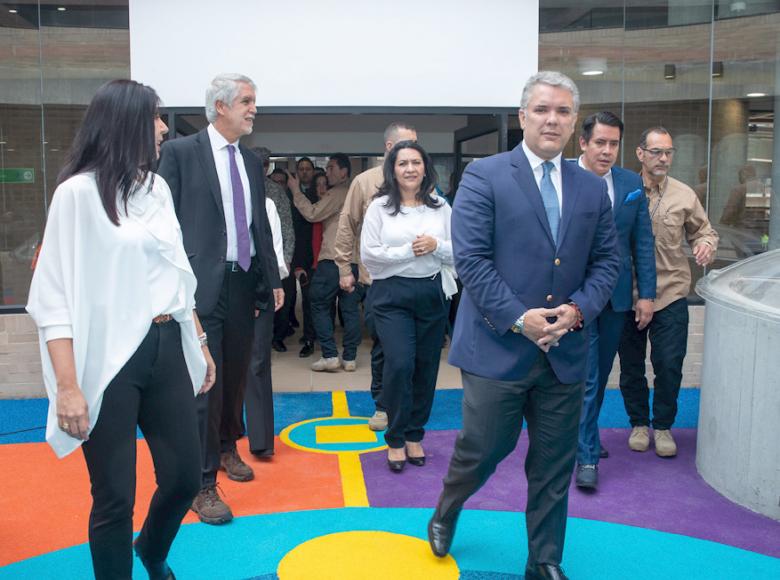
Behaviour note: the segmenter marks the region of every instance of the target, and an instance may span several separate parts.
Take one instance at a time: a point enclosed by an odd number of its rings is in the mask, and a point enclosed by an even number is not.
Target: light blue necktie
[[[542,164],[543,168],[543,175],[540,184],[540,191],[547,216],[548,221],[554,242],[557,246],[558,231],[560,222],[560,213],[557,192],[554,186],[550,175],[555,166],[551,161],[546,161]]]

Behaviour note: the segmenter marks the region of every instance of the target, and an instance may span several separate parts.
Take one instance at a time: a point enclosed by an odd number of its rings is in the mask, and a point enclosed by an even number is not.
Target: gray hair
[[[404,122],[393,122],[385,129],[383,137],[385,142],[391,141],[395,144],[398,140],[398,133],[403,130],[412,131],[416,132],[415,127],[408,123]]]
[[[207,119],[211,124],[217,120],[218,115],[216,107],[216,102],[221,101],[230,107],[239,93],[241,83],[247,83],[255,92],[257,88],[253,81],[248,77],[240,74],[232,73],[224,73],[215,77],[206,91],[205,100],[205,110]]]
[[[537,85],[543,84],[555,87],[560,87],[570,92],[573,97],[574,113],[578,112],[580,104],[580,98],[578,89],[574,81],[564,74],[557,71],[539,71],[528,79],[524,87],[521,100],[520,109],[525,110],[530,99],[531,93]]]

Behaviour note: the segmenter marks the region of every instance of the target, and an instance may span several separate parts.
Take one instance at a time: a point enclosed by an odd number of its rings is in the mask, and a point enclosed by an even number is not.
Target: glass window
[[[0,294],[2,306],[19,308],[26,303],[32,271],[31,262],[42,236],[47,207],[57,183],[57,177],[87,106],[96,89],[107,80],[129,77],[129,54],[128,3],[120,0],[100,4],[93,1],[70,2],[62,6],[33,3],[7,8],[0,20]]]

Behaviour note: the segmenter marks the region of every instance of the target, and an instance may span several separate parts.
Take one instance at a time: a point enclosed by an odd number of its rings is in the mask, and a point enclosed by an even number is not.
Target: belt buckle
[[[238,261],[233,261],[231,262],[230,263],[230,272],[233,273],[237,272],[239,270],[239,266],[237,262]]]

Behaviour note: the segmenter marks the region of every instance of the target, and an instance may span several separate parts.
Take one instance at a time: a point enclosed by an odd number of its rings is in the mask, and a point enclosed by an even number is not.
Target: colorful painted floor
[[[189,513],[168,559],[179,579],[286,579],[389,580],[438,579],[497,580],[520,579],[527,554],[523,513],[526,491],[522,463],[527,443],[525,437],[484,488],[470,500],[460,522],[450,558],[439,560],[432,556],[425,540],[426,524],[438,495],[460,420],[461,390],[439,390],[425,443],[428,461],[424,468],[409,466],[399,476],[386,469],[383,439],[366,428],[373,404],[365,391],[275,395],[278,441],[272,462],[251,459],[256,480],[240,484],[221,478],[221,487],[237,518],[229,526],[205,526]],[[600,464],[601,486],[595,495],[571,489],[564,569],[573,580],[780,578],[780,523],[726,501],[700,478],[694,468],[698,391],[685,388],[681,396],[677,435],[679,456],[670,460],[627,450],[627,423],[618,391],[608,391],[601,422],[602,440],[612,455]],[[0,503],[0,578],[77,580],[92,577],[86,535],[90,500],[88,480],[80,452],[59,462],[42,440],[46,401],[0,401],[0,459],[6,473]],[[143,440],[139,444],[139,470],[136,530],[140,527],[153,487],[153,471]],[[139,563],[134,578],[145,578]],[[246,459],[246,442],[239,445]]]

